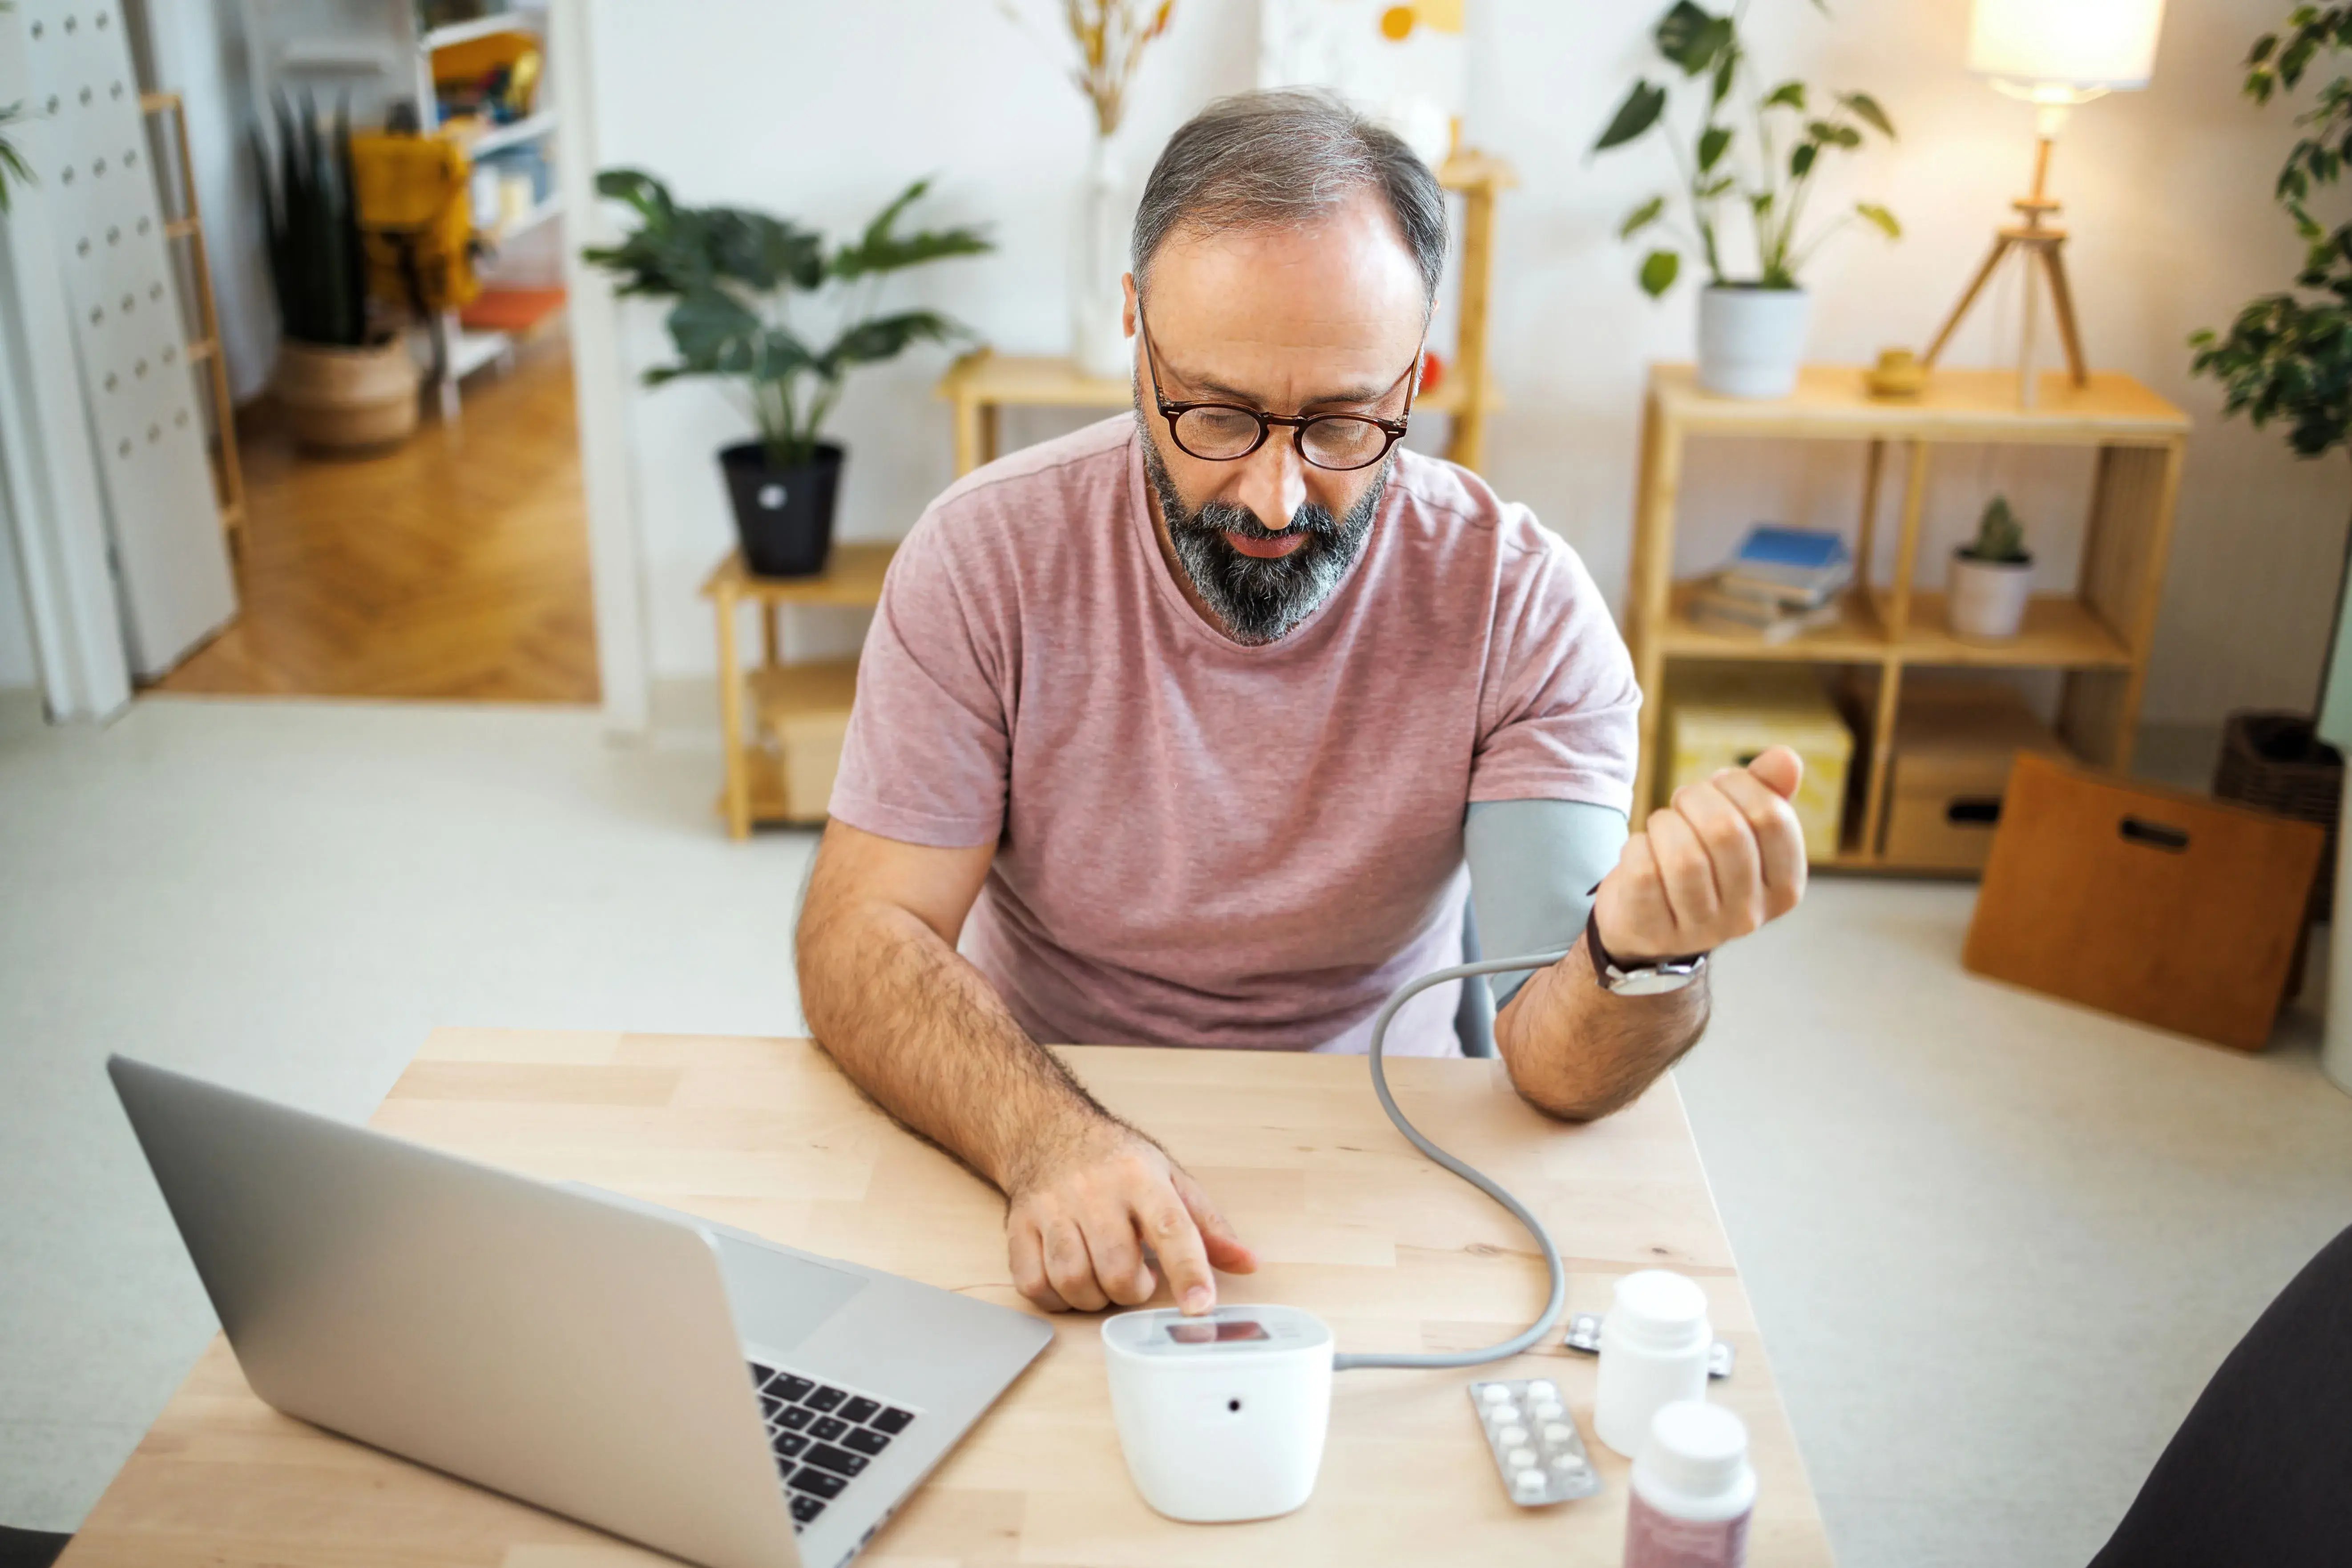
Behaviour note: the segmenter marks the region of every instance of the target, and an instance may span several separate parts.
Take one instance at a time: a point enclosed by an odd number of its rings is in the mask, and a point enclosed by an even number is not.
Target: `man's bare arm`
[[[1699,1039],[1708,1019],[1710,1000],[1705,977],[1675,993],[1648,996],[1617,996],[1601,987],[1582,936],[1565,958],[1531,976],[1496,1017],[1496,1043],[1518,1091],[1539,1110],[1572,1122],[1597,1120],[1627,1106]]]
[[[952,1152],[1001,1189],[1010,1186],[1042,1132],[1105,1116],[1055,1058],[1024,1032],[985,978],[953,949],[993,856],[991,847],[943,849],[904,845],[835,823],[827,828],[814,866],[800,921],[796,952],[803,1011],[814,1034],[851,1077],[896,1117]]]
[[[1611,956],[1625,965],[1711,951],[1792,910],[1801,898],[1807,873],[1801,833],[1789,803],[1801,778],[1801,763],[1788,749],[1774,746],[1744,770],[1725,770],[1703,784],[1685,786],[1631,838],[1598,891],[1592,919]],[[1580,935],[1567,957],[1530,977],[1496,1017],[1496,1040],[1516,1086],[1537,1107],[1565,1120],[1591,1121],[1626,1106],[1696,1041],[1708,1020],[1709,999],[1705,978],[1676,992],[1650,996],[1616,996],[1600,985],[1585,935]]]
[[[1141,1303],[1157,1290],[1148,1247],[1185,1310],[1205,1310],[1215,1300],[1211,1265],[1244,1272],[1255,1263],[1203,1194],[1150,1139],[1099,1107],[1055,1057],[1024,1032],[991,984],[954,947],[993,856],[991,847],[944,849],[900,843],[836,823],[828,826],[811,873],[796,943],[803,1008],[813,1033],[848,1074],[896,1118],[955,1153],[1008,1195],[1007,1242],[1015,1281],[1029,1298],[1052,1310]]]

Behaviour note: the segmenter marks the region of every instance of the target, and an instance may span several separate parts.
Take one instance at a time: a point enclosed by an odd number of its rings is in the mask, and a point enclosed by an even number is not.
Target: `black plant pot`
[[[763,445],[753,442],[726,447],[719,453],[746,563],[754,575],[776,577],[811,576],[824,571],[833,541],[835,505],[845,450],[834,443],[818,443],[814,462],[784,469],[770,466]]]

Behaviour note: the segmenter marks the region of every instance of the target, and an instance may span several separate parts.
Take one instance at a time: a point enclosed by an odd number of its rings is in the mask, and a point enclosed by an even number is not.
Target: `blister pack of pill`
[[[1507,1494],[1520,1506],[1536,1507],[1580,1499],[1599,1492],[1602,1484],[1586,1452],[1582,1439],[1556,1384],[1547,1379],[1472,1382],[1467,1389],[1480,1428],[1496,1462]]]

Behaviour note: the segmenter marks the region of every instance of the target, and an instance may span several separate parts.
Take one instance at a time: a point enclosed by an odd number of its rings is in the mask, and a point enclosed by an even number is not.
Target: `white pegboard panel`
[[[17,0],[15,25],[22,30],[34,110],[43,121],[38,141],[28,141],[37,184],[20,195],[47,202],[58,245],[83,391],[104,490],[131,667],[140,676],[159,676],[235,615],[236,596],[205,443],[205,431],[140,103],[119,0]]]

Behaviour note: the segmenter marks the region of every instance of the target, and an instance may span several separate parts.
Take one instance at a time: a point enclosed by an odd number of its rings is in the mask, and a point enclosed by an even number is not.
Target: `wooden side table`
[[[1465,197],[1456,356],[1434,386],[1415,399],[1414,412],[1447,415],[1454,420],[1446,457],[1474,470],[1483,462],[1485,416],[1502,405],[1492,383],[1487,351],[1495,197],[1518,182],[1508,163],[1486,154],[1465,152],[1451,156],[1439,173],[1442,184]],[[998,415],[1004,406],[1045,406],[1111,411],[1131,407],[1135,395],[1129,379],[1088,375],[1064,357],[1002,355],[984,349],[959,360],[940,381],[937,395],[953,405],[955,472],[960,477],[1001,455]]]
[[[1898,871],[1948,871],[1950,868],[1906,863],[1884,838],[1893,749],[1906,671],[1926,668],[2047,668],[2063,673],[2058,733],[2074,755],[2106,769],[2128,766],[2154,630],[2189,421],[2185,413],[2126,374],[2095,372],[2080,388],[2049,373],[2032,406],[2019,406],[2015,374],[1997,370],[1937,370],[1918,398],[1888,401],[1869,396],[1860,367],[1807,366],[1787,398],[1735,400],[1702,392],[1689,364],[1653,366],[1643,419],[1626,633],[1645,700],[1642,710],[1637,816],[1658,803],[1660,722],[1673,661],[1788,661],[1839,668],[1871,686],[1859,800],[1831,866]],[[1677,495],[1691,438],[1713,436],[1866,443],[1858,510],[1854,582],[1843,597],[1840,620],[1774,644],[1715,630],[1692,619],[1687,605],[1700,584],[1674,578]],[[1948,630],[1944,594],[1916,587],[1926,482],[1934,449],[1957,444],[2035,444],[2095,449],[2096,475],[2074,591],[2034,597],[2018,636],[1997,644],[1959,640]],[[1902,460],[1902,500],[1888,538],[1878,530],[1879,494],[1894,457]],[[1891,552],[1891,583],[1873,585],[1874,551]]]
[[[716,608],[725,786],[719,804],[731,837],[745,838],[754,823],[814,824],[824,820],[855,693],[856,659],[785,663],[781,657],[781,610],[792,605],[872,609],[876,605],[896,543],[836,543],[824,573],[803,578],[766,578],[751,574],[739,551],[730,552],[712,572],[701,590]],[[740,607],[756,608],[761,618],[762,660],[748,674],[740,668],[736,616]]]

